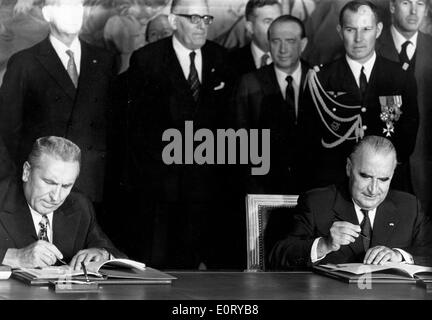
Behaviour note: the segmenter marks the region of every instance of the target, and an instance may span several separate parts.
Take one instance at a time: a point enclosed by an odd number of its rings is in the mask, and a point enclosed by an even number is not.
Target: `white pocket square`
[[[224,82],[221,82],[218,86],[213,89],[213,90],[217,91],[215,90],[220,90],[224,88],[225,84]]]

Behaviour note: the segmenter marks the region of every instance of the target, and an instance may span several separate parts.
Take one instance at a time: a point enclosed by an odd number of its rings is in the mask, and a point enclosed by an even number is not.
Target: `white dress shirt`
[[[318,242],[323,237],[320,237],[314,240],[311,250],[311,259],[312,263],[318,262],[319,261],[323,259],[326,255],[323,256],[318,258],[317,251]],[[402,256],[404,261],[411,264],[414,263],[413,259],[411,254],[408,253],[401,249],[396,248],[392,248],[398,251]],[[355,212],[360,226],[364,218],[364,214],[361,212],[361,208],[353,201]],[[368,214],[371,225],[371,229],[373,230],[373,227],[377,209],[376,208],[368,211]]]
[[[36,235],[38,235],[40,230],[40,228],[39,223],[40,223],[42,219],[42,215],[37,212],[34,210],[29,206],[29,207],[33,221],[35,227]],[[53,216],[53,212],[46,214],[49,222],[49,225],[47,225],[47,232],[48,238],[51,243],[53,242],[53,232],[52,228]]]
[[[360,88],[360,76],[362,67],[364,67],[364,72],[366,76],[366,78],[369,84],[369,81],[374,64],[376,60],[376,53],[374,52],[372,57],[366,62],[363,65],[347,56],[346,57],[347,62],[353,74],[356,81],[358,87]]]
[[[186,79],[188,79],[190,71],[191,60],[190,59],[190,53],[195,50],[196,55],[194,61],[195,67],[197,71],[200,82],[202,83],[202,56],[201,49],[191,50],[183,46],[178,39],[177,39],[175,35],[172,37],[173,41],[173,47],[183,72]]]
[[[407,39],[392,25],[390,29],[394,44],[396,49],[399,54],[402,50],[402,46],[406,41],[410,41],[410,43],[407,47],[407,55],[410,60],[411,60],[415,53],[417,44],[418,32],[417,32],[409,39]]]
[[[270,52],[265,52],[262,50],[252,41],[250,45],[251,51],[254,61],[257,70],[258,69],[261,67],[261,60],[263,55],[267,53],[268,57],[266,64],[268,65],[273,62],[272,59]]]
[[[292,85],[293,85],[294,92],[295,96],[295,109],[296,117],[298,117],[298,106],[300,89],[302,73],[301,67],[301,63],[300,62],[298,66],[295,70],[291,75],[293,79]],[[286,90],[288,83],[285,78],[289,75],[275,66],[274,67],[276,76],[284,101],[286,98]]]
[[[67,50],[71,50],[74,54],[74,59],[78,75],[80,74],[81,56],[81,45],[79,40],[78,37],[75,38],[69,47],[59,40],[52,35],[50,35],[49,38],[50,41],[62,63],[65,69],[67,70],[67,67],[70,57],[66,52]]]

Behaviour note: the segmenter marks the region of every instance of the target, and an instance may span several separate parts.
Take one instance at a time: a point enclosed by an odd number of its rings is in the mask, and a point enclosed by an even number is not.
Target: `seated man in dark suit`
[[[14,267],[46,267],[54,264],[62,259],[68,261],[72,268],[81,269],[81,262],[85,263],[108,259],[113,255],[117,257],[125,257],[122,253],[118,251],[97,224],[91,202],[80,194],[71,191],[80,171],[81,152],[78,146],[64,138],[51,136],[37,139],[27,161],[23,164],[22,185],[13,178],[6,179],[0,182],[0,260],[2,264]]]
[[[273,267],[278,269],[290,266],[309,266],[316,263],[343,263],[362,262],[368,264],[382,264],[388,261],[422,264],[428,264],[425,258],[429,258],[431,253],[431,242],[430,223],[421,210],[418,201],[414,196],[404,192],[389,190],[390,183],[396,166],[396,152],[392,143],[387,138],[376,136],[367,136],[355,147],[347,160],[346,173],[349,179],[347,184],[311,190],[299,198],[298,205],[299,212],[294,218],[293,227],[290,231],[287,238],[277,243],[270,254],[270,260]]]

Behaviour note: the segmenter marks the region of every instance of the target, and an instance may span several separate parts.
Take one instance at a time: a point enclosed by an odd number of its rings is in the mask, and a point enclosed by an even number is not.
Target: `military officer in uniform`
[[[310,71],[308,81],[308,94],[306,94],[304,121],[302,127],[304,138],[303,150],[306,161],[303,169],[307,182],[306,188],[317,187],[344,181],[344,164],[353,145],[365,135],[377,135],[389,138],[395,145],[398,155],[398,166],[392,183],[393,188],[411,191],[409,175],[408,159],[414,148],[418,126],[417,87],[412,73],[404,71],[398,64],[376,55],[375,43],[382,30],[382,24],[379,20],[376,7],[368,1],[351,1],[342,8],[339,19],[338,31],[343,41],[346,52],[345,56],[324,66],[316,67]]]

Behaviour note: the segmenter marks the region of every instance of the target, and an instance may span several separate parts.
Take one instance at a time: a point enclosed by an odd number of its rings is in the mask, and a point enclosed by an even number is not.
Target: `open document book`
[[[176,278],[172,276],[155,269],[147,267],[142,263],[127,259],[114,259],[97,262],[89,262],[86,267],[88,276],[91,281],[100,281],[104,284],[129,283],[169,283]],[[45,285],[54,280],[86,280],[83,270],[75,271],[66,265],[64,266],[53,266],[41,269],[35,268],[21,268],[13,270],[13,277],[32,285]]]
[[[421,266],[403,263],[388,263],[381,265],[370,265],[359,263],[347,263],[345,264],[329,264],[314,266],[313,269],[317,273],[332,277],[350,283],[369,277],[374,283],[414,283],[418,280],[432,276],[432,267]]]

